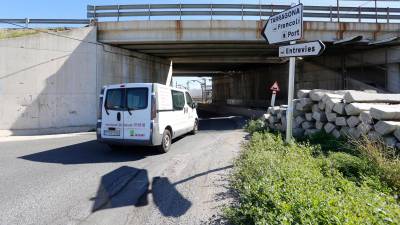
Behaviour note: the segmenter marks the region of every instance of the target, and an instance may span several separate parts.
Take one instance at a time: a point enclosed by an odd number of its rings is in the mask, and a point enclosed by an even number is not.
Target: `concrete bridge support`
[[[88,27],[58,32],[54,35],[43,33],[10,39],[0,40],[0,135],[25,135],[83,131],[87,131],[94,128],[97,120],[98,96],[103,85],[114,83],[131,82],[163,82],[168,71],[168,61],[155,57],[97,43],[96,27]]]
[[[400,65],[396,63],[392,63],[394,64],[388,64],[387,67],[387,81],[388,79],[387,87],[388,91],[395,93],[400,93]]]

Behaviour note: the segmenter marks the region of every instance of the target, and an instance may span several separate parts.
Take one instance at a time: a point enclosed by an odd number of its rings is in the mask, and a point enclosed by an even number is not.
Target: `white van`
[[[162,152],[168,152],[171,146],[172,139],[176,138],[189,132],[193,134],[197,133],[198,127],[198,118],[196,109],[196,105],[187,91],[156,83],[126,83],[106,86],[101,90],[97,130],[97,139],[113,147],[123,145],[141,145],[158,146]]]

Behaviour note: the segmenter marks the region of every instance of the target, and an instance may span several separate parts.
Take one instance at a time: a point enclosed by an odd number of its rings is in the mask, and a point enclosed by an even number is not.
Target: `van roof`
[[[139,85],[147,86],[155,84],[163,86],[166,86],[172,89],[177,90],[184,91],[188,91],[187,89],[172,87],[174,86],[168,86],[164,84],[156,83],[115,83],[117,84],[112,84],[106,85],[103,87],[115,86],[113,87],[117,86],[126,85],[132,84]]]

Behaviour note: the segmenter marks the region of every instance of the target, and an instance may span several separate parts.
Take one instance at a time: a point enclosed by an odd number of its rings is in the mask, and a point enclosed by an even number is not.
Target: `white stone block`
[[[315,128],[319,130],[322,130],[325,124],[324,122],[316,121],[315,124]]]
[[[326,117],[329,123],[330,122],[335,122],[337,117],[337,114],[335,113],[326,113]]]
[[[295,123],[300,126],[305,120],[304,116],[297,116],[295,119]]]
[[[309,121],[306,121],[302,123],[302,128],[306,130],[307,129],[315,128],[314,127],[314,123]]]
[[[370,110],[371,117],[378,120],[400,120],[400,105],[377,105],[373,107]]]
[[[373,123],[373,119],[372,116],[371,116],[369,111],[364,111],[360,113],[359,118],[361,122],[367,124],[371,124]]]
[[[344,136],[345,138],[349,138],[350,136],[349,132],[350,128],[346,126],[342,126],[344,127],[341,127],[340,132],[341,136]]]
[[[396,129],[400,128],[400,122],[396,121],[378,121],[374,126],[375,131],[376,131],[381,135],[385,135],[393,133]]]
[[[327,99],[326,103],[324,104],[326,105],[325,108],[325,112],[332,112],[334,107],[336,103],[341,103],[341,99]]]
[[[345,104],[341,102],[337,103],[335,103],[333,108],[332,110],[337,113],[341,115],[344,115],[345,113]]]
[[[325,110],[325,103],[321,101],[319,101],[318,104],[318,108],[321,110]]]
[[[311,90],[307,90],[301,89],[302,90],[298,90],[297,94],[297,98],[308,98],[309,96],[309,94]]]
[[[400,128],[399,128],[394,131],[394,135],[400,142]]]
[[[313,113],[305,113],[305,117],[307,121],[313,121],[313,117],[312,119]]]
[[[369,103],[348,103],[350,104],[346,104],[345,109],[346,114],[351,116],[352,115],[359,115],[361,112],[366,111],[370,111],[371,108],[376,105]]]
[[[374,131],[370,131],[367,136],[368,136],[368,139],[373,141],[377,141],[381,139],[382,138],[380,134],[378,132]]]
[[[334,137],[338,139],[339,137],[340,139],[341,134],[339,130],[335,129],[330,133],[334,136]]]
[[[312,106],[312,110],[310,111],[315,112],[320,112],[321,110],[319,108],[318,104],[313,104]]]
[[[357,129],[353,127],[354,128],[349,128],[349,131],[348,131],[351,138],[356,139],[360,138],[361,134]]]
[[[360,122],[362,123],[358,124],[357,128],[358,132],[362,135],[364,135],[368,134],[368,133],[372,128],[373,127],[369,124],[367,124]]]
[[[330,133],[335,129],[336,129],[336,126],[332,123],[329,123],[325,124],[324,128],[325,132],[329,134]]]
[[[335,124],[338,126],[347,126],[346,118],[344,117],[337,117],[335,121]]]
[[[268,107],[267,113],[271,114],[272,115],[276,115],[278,110],[280,109],[280,106],[275,106],[273,107]]]
[[[391,148],[394,148],[396,145],[398,141],[397,140],[394,136],[390,135],[391,136],[387,136],[383,137],[383,140],[386,145],[387,146]]]
[[[344,99],[346,103],[360,102],[371,103],[400,103],[400,94],[391,94],[371,93],[359,91],[349,91],[344,95]]]
[[[357,117],[359,116],[351,116],[347,118],[346,122],[349,127],[352,128],[356,127],[360,122],[359,118]]]
[[[264,121],[268,121],[271,116],[271,114],[267,113],[263,115],[262,120]]]
[[[312,117],[314,119],[317,121],[326,122],[327,120],[325,112],[313,112]]]

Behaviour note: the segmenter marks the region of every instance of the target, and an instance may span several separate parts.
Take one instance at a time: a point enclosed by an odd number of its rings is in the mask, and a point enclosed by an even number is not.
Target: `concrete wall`
[[[73,39],[43,33],[39,34],[10,39],[0,40],[0,135],[21,135],[54,133],[76,131],[86,131],[95,127],[99,92],[103,85],[114,83],[129,82],[164,82],[168,69],[168,63],[160,59],[109,46],[104,46],[97,43],[96,27],[86,27],[56,33]]]
[[[277,81],[281,90],[277,95],[276,104],[286,104],[287,100],[288,76],[288,64],[270,64],[243,71],[242,73],[217,77],[213,78],[213,101],[216,103],[227,103],[225,99],[231,99],[238,105],[254,106],[259,107],[264,107],[269,104],[271,98],[272,92],[270,88],[276,80]],[[342,84],[340,74],[334,71],[307,61],[297,60],[296,67],[296,74],[295,89],[313,89],[317,88],[330,89],[340,89]]]

